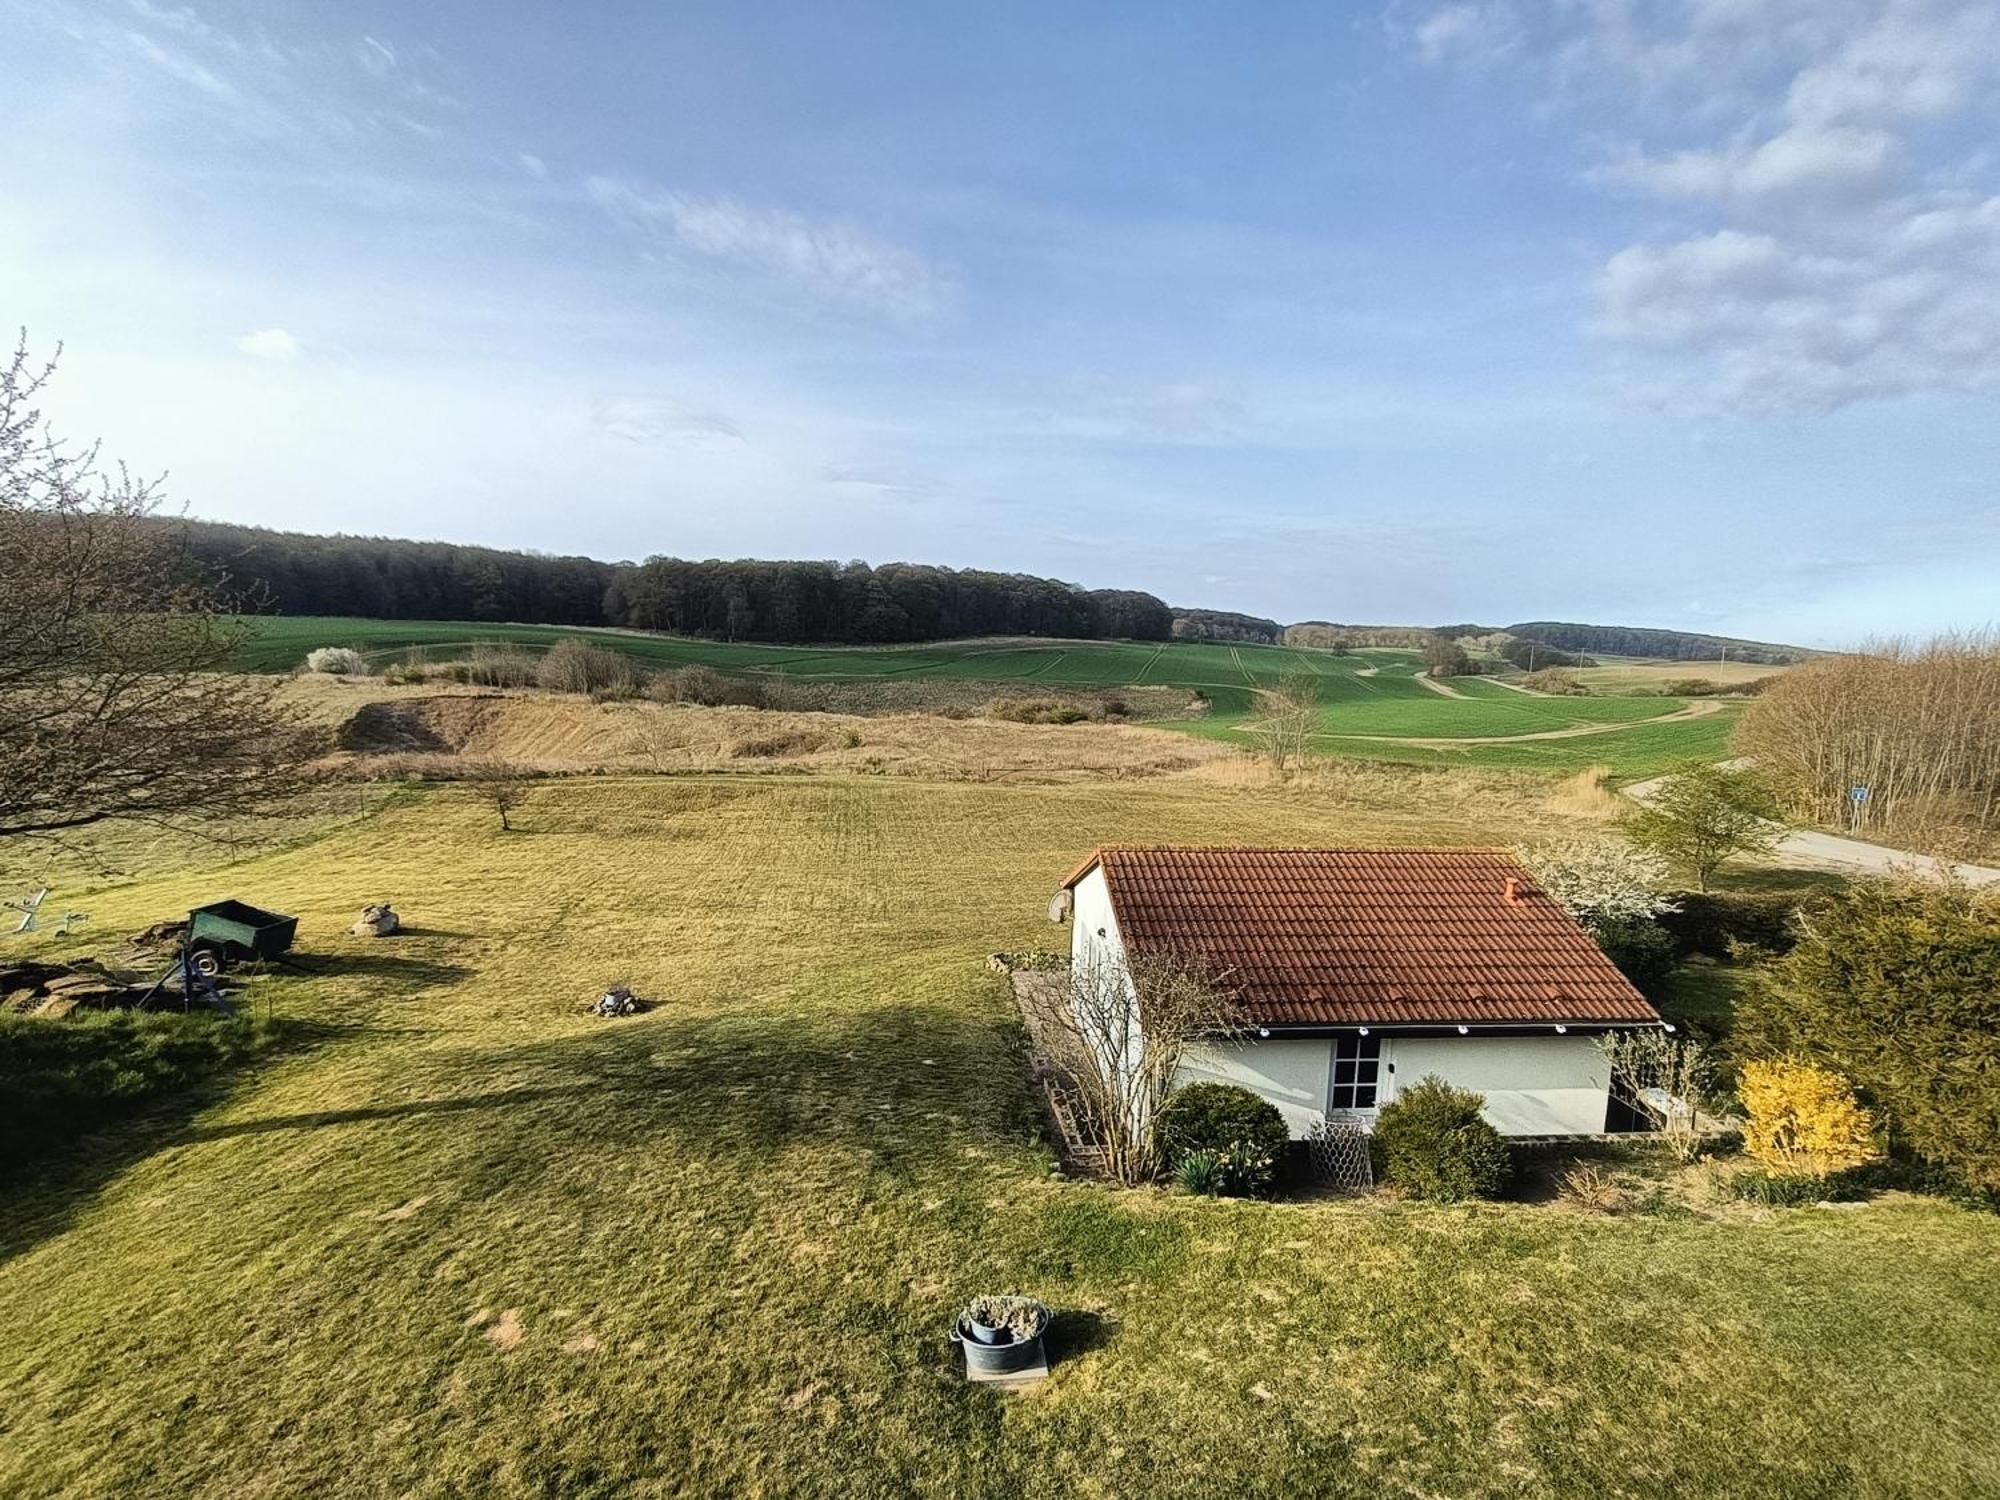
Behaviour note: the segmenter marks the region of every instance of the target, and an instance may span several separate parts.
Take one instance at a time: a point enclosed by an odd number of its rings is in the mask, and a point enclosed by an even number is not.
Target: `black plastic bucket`
[[[1002,1343],[986,1343],[975,1337],[968,1322],[962,1319],[950,1336],[959,1344],[964,1355],[968,1374],[1001,1375],[1015,1374],[1043,1363],[1043,1342],[1050,1319],[1048,1309],[1038,1305],[1040,1317],[1036,1333],[1029,1339],[1016,1339]]]

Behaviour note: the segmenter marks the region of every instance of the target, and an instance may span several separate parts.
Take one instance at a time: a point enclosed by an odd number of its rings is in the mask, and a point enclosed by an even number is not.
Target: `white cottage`
[[[1203,961],[1229,987],[1247,1029],[1237,1041],[1200,1043],[1187,1054],[1179,1080],[1241,1084],[1276,1105],[1298,1139],[1331,1110],[1370,1120],[1398,1089],[1431,1074],[1484,1095],[1486,1115],[1502,1134],[1518,1137],[1575,1136],[1631,1127],[1611,1097],[1609,1070],[1595,1038],[1608,1031],[1663,1027],[1663,1020],[1591,939],[1504,849],[1104,848],[1097,850],[1065,881],[1055,909],[1072,917],[1072,965],[1097,972],[1132,955],[1168,951]]]

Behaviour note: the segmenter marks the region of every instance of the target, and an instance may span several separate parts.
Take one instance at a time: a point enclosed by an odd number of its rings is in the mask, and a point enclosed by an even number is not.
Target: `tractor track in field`
[[[1441,750],[1478,745],[1497,745],[1598,736],[1644,727],[1707,717],[1721,711],[1721,703],[1701,700],[1670,713],[1624,723],[1585,723],[1558,729],[1503,736],[1453,737],[1410,737],[1374,734],[1318,735],[1316,739],[1361,740]]]
[[[1461,701],[1473,701],[1444,682],[1425,673],[1419,673],[1414,675],[1416,681],[1430,691],[1444,697]]]

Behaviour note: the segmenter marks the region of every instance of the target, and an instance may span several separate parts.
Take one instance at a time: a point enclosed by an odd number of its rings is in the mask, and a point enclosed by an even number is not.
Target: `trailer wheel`
[[[201,945],[193,948],[190,955],[190,961],[195,972],[206,978],[213,979],[221,974],[225,966],[223,955],[219,949],[210,945]]]

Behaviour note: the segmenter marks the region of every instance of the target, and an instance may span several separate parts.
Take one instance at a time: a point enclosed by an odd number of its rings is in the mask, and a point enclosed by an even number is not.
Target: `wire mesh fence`
[[[1307,1141],[1314,1177],[1322,1184],[1341,1191],[1364,1192],[1372,1190],[1374,1182],[1367,1124],[1359,1115],[1333,1110],[1315,1123],[1308,1133]]]

